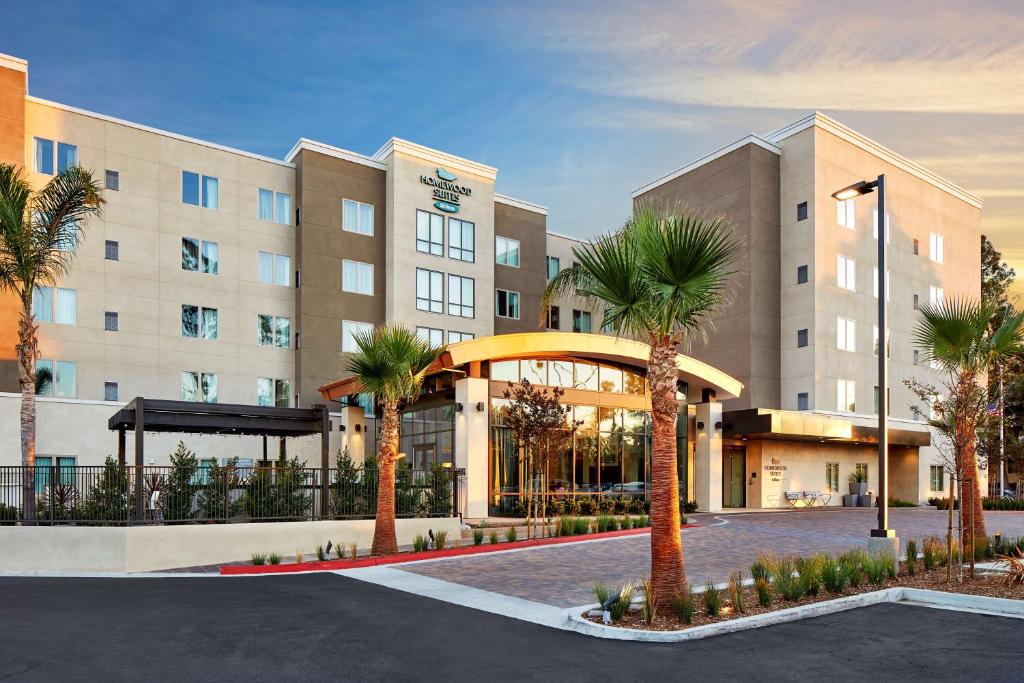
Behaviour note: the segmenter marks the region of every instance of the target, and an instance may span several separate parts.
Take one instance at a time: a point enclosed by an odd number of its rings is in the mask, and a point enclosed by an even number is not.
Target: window
[[[918,365],[920,360],[920,351],[917,349],[912,349],[912,362],[914,365]]]
[[[266,252],[258,252],[258,278],[260,282],[282,286],[289,286],[290,282],[290,256],[270,253]]]
[[[109,311],[105,311],[105,331],[113,331],[115,332],[119,330],[119,317],[117,312]]]
[[[181,399],[187,401],[217,403],[217,374],[192,371],[182,371],[181,376]]]
[[[797,395],[797,411],[807,411],[809,408],[809,394],[806,392],[799,392]]]
[[[373,295],[374,291],[374,266],[371,264],[348,260],[343,260],[342,267],[342,287],[343,291],[367,295]]]
[[[504,237],[496,236],[496,263],[513,267],[520,267],[520,241]],[[549,272],[548,277],[551,278],[550,269],[550,257],[549,259]]]
[[[879,389],[877,385],[873,387],[873,412],[876,416],[879,412]],[[886,397],[887,399],[886,414],[891,416],[891,387],[887,388]]]
[[[443,341],[444,331],[441,329],[418,326],[416,328],[417,336],[422,340],[432,346],[439,346],[443,345]]]
[[[182,237],[182,270],[218,275],[219,270],[219,247],[218,243],[202,241],[196,238]]]
[[[930,465],[930,491],[936,492],[940,492],[944,490],[945,479],[944,474],[944,468],[940,465]]]
[[[574,309],[573,312],[573,332],[580,333],[591,333],[591,313]]]
[[[807,265],[802,265],[797,267],[797,284],[804,284],[808,282],[808,276],[809,274]]]
[[[913,254],[915,255],[919,255],[919,241],[916,237],[913,240]]]
[[[40,138],[34,138],[35,146],[35,171],[39,173],[50,175],[54,175],[54,144],[52,140]]]
[[[873,326],[873,355],[877,357],[879,352],[879,335],[878,326]],[[891,329],[886,329],[886,356],[887,358],[891,357]]]
[[[891,215],[887,211],[885,215],[885,220],[886,242],[887,244],[891,242]],[[877,240],[879,231],[878,222],[878,215],[877,206],[873,210],[873,238]]]
[[[917,293],[913,294],[913,309],[915,310],[919,310],[919,296]]]
[[[75,485],[75,474],[76,458],[72,456],[35,456],[35,489],[37,494],[42,494],[56,481],[62,484]]]
[[[262,220],[272,221],[280,224],[289,225],[291,220],[290,215],[291,210],[290,195],[272,191],[272,190],[260,188],[258,191],[258,208],[259,218]]]
[[[374,325],[370,323],[342,320],[342,352],[358,352],[358,347],[356,340],[356,335],[368,335],[373,333]]]
[[[802,221],[807,219],[808,215],[808,206],[807,202],[800,202],[797,206],[797,221]]]
[[[444,218],[440,215],[417,209],[416,216],[416,232],[417,238],[416,247],[417,251],[443,257],[443,234]]]
[[[448,218],[448,236],[449,246],[448,257],[455,259],[470,262],[475,262],[475,227],[473,223],[453,218]],[[516,257],[518,263],[518,253]]]
[[[944,291],[942,288],[934,286],[930,286],[929,293],[929,300],[932,306],[936,306],[942,304],[944,300]]]
[[[105,170],[105,184],[104,182],[105,189],[113,191],[119,191],[119,171],[109,170]]]
[[[74,398],[76,394],[76,382],[77,368],[74,362],[39,359],[36,364],[36,375],[37,395],[64,398]]]
[[[104,383],[104,401],[118,401],[119,391],[118,382],[112,381],[108,381]]]
[[[517,292],[496,289],[496,316],[519,319],[519,293]]]
[[[443,276],[441,272],[418,268],[416,268],[416,309],[436,313],[443,313]]]
[[[839,486],[839,463],[835,462],[827,462],[825,472],[826,486],[825,490],[830,493],[837,493],[840,491]]]
[[[848,199],[837,202],[837,221],[839,226],[851,229],[855,229],[855,203],[853,199]]]
[[[119,261],[119,242],[112,240],[105,240],[105,260]]]
[[[797,332],[797,347],[808,347],[808,329],[799,329]]]
[[[77,146],[59,141],[57,151],[57,171],[60,173],[74,166],[78,166],[78,161]]]
[[[218,314],[217,309],[205,308],[193,305],[182,305],[181,321],[183,337],[194,338],[202,338],[208,340],[216,340],[218,336]]]
[[[837,256],[837,284],[839,287],[853,291],[856,289],[855,276],[856,265],[854,259],[841,255]]]
[[[857,349],[855,341],[856,336],[854,320],[840,317],[837,320],[837,348],[841,350],[853,352]]]
[[[281,407],[285,408],[289,407],[290,389],[290,381],[287,379],[261,378],[257,378],[257,405],[265,407]]]
[[[290,348],[290,318],[265,314],[258,314],[257,343],[261,346],[275,346],[279,348]]]
[[[940,264],[944,262],[944,240],[942,236],[935,233],[930,233],[929,237],[930,247],[930,259],[935,262]]]
[[[77,325],[77,290],[61,288],[43,287],[35,287],[33,294],[33,314],[38,322],[53,322],[66,325]]]
[[[374,206],[348,199],[344,199],[342,203],[343,215],[342,229],[347,231],[369,236],[374,235]]]
[[[449,274],[448,279],[448,314],[472,319],[475,315],[475,282],[472,278]]]
[[[863,483],[868,483],[869,469],[869,465],[866,463],[857,463],[855,466],[855,472],[863,479]]]
[[[855,381],[839,379],[837,382],[837,410],[843,412],[856,412],[855,389]]]
[[[471,333],[460,332],[449,330],[448,335],[449,343],[451,344],[474,339],[475,335]]]
[[[560,270],[560,259],[557,257],[547,256],[547,278],[550,279],[556,276]]]
[[[560,327],[560,310],[558,306],[549,306],[546,315],[545,328],[551,330],[558,330]]]
[[[877,298],[879,289],[878,278],[878,271],[877,266],[873,268],[873,293],[875,298]],[[886,275],[886,281],[885,285],[886,293],[886,300],[890,300],[891,288],[891,273],[887,268]]]
[[[197,174],[187,171],[182,171],[182,202],[188,204],[214,209],[218,209],[219,180],[215,177]]]

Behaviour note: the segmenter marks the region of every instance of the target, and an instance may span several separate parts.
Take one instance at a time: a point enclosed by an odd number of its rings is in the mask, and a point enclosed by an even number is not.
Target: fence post
[[[144,452],[144,397],[136,397],[134,402],[135,408],[135,480],[134,484],[135,506],[135,524],[141,524],[145,523],[145,508],[143,478]]]
[[[462,512],[459,505],[460,497],[460,483],[466,472],[465,468],[451,468],[452,484],[452,491],[453,517],[457,516],[461,524],[462,518]]]
[[[329,487],[329,432],[330,428],[329,419],[329,413],[326,405],[314,406],[319,409],[321,417],[321,468],[320,475],[321,479],[320,486],[321,491],[320,512],[321,519],[328,519],[330,512]]]

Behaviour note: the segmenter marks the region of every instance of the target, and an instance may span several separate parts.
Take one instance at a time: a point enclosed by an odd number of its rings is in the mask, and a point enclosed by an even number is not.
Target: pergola
[[[321,434],[321,505],[323,514],[327,516],[329,503],[328,477],[329,459],[329,413],[326,405],[315,405],[309,408],[288,408],[266,407],[238,404],[221,404],[181,401],[147,399],[136,397],[108,419],[108,429],[118,432],[118,462],[125,466],[126,433],[133,430],[135,441],[135,466],[140,476],[135,476],[135,493],[136,519],[144,519],[143,479],[141,475],[144,464],[144,434],[149,432],[263,436],[263,462],[268,463],[267,437],[285,438]]]

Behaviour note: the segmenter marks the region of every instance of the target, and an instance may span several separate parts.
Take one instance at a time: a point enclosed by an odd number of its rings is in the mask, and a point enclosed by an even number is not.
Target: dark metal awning
[[[109,430],[126,431],[135,431],[139,404],[143,405],[141,425],[142,431],[235,435],[258,435],[274,437],[292,437],[319,434],[323,431],[327,414],[325,406],[314,406],[307,409],[266,407],[238,404],[220,404],[135,398],[109,418],[108,424]]]
[[[850,419],[835,415],[820,414],[804,411],[789,411],[769,409],[748,409],[726,412],[723,416],[723,437],[732,438],[849,443],[878,443],[878,427],[855,425]],[[922,430],[889,428],[889,443],[893,445],[924,447],[931,444],[930,433],[922,424]]]

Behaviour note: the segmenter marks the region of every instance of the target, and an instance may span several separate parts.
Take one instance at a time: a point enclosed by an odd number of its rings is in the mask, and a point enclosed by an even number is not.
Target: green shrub
[[[273,565],[280,565],[282,558],[278,553],[272,552],[267,555],[267,560],[268,564]]]
[[[499,539],[498,540],[498,535],[496,532],[492,531],[490,534],[489,539],[489,543],[492,544],[497,544]]]
[[[906,546],[906,568],[907,574],[912,576],[916,574],[916,569],[918,560],[917,555],[917,542],[913,539],[908,539]]]
[[[820,576],[822,584],[827,591],[831,593],[842,593],[845,589],[848,582],[848,574],[835,558],[828,556],[820,568]]]
[[[767,566],[759,559],[752,564],[750,568],[751,575],[755,583],[762,578],[767,582],[770,578]]]
[[[434,548],[439,551],[444,549],[446,545],[447,537],[447,531],[439,530],[434,533]]]
[[[770,565],[770,572],[774,586],[782,598],[791,601],[798,600],[806,594],[807,586],[804,579],[796,573],[796,567],[794,559],[789,557],[775,559],[774,565]]]
[[[874,585],[879,585],[884,581],[887,575],[887,569],[885,559],[887,555],[882,553],[870,555],[862,562],[863,569],[868,581]],[[887,556],[891,559],[891,555]]]
[[[325,550],[324,546],[318,544],[315,548],[315,553],[318,561],[326,561],[328,558],[327,552]]]
[[[948,510],[949,506],[949,499],[945,497],[930,497],[927,502],[941,510]],[[954,499],[954,509],[959,509],[960,506],[959,499]],[[984,506],[984,499],[983,504]]]
[[[643,528],[650,527],[651,523],[649,514],[644,514],[640,516],[640,524],[638,528]]]
[[[599,533],[609,531],[614,518],[604,514],[600,514],[596,519],[597,531]]]
[[[609,609],[610,614],[612,621],[620,621],[629,609],[632,599],[634,591],[634,586],[633,582],[628,582],[619,589],[619,598]]]
[[[973,544],[974,557],[975,561],[989,560],[995,555],[991,540],[987,537],[978,537]]]
[[[742,573],[738,571],[732,573],[729,578],[728,587],[731,602],[733,607],[736,612],[741,613],[745,612],[745,606],[742,579]]]
[[[345,558],[345,552],[343,544],[339,543],[339,544],[335,545],[333,549],[336,557],[339,561]]]
[[[474,545],[478,546],[482,544],[484,537],[484,532],[478,529],[473,531],[473,537]]]
[[[517,532],[515,527],[509,527],[506,533],[506,541],[511,543],[517,541]]]
[[[262,553],[253,553],[251,556],[252,564],[257,566],[266,564],[267,559],[266,554]]]
[[[573,519],[573,528],[572,533],[575,535],[584,535],[588,533],[590,528],[589,521],[585,518],[579,517]]]
[[[806,593],[810,595],[816,595],[820,592],[822,584],[821,569],[827,558],[823,555],[820,554],[809,557],[797,557],[795,561],[795,566]]]
[[[648,579],[643,582],[643,600],[641,613],[643,620],[646,625],[651,625],[656,617],[657,608],[656,601],[653,594],[652,582]]]
[[[940,543],[936,537],[929,537],[924,539],[921,552],[922,556],[922,563],[926,571],[930,571],[939,565],[939,557]]]
[[[567,536],[572,535],[573,529],[573,518],[563,515],[558,517],[555,524],[555,536]]]
[[[688,514],[692,514],[698,511],[699,507],[697,501],[686,501],[682,506],[682,512]]]
[[[678,592],[675,597],[675,606],[676,614],[679,621],[684,624],[691,624],[696,610],[696,603],[693,592],[687,583],[681,592]]]
[[[721,613],[722,601],[720,591],[715,586],[714,582],[709,580],[705,588],[703,595],[703,599],[705,610],[708,616],[715,617]]]
[[[891,497],[888,502],[889,507],[902,508],[911,508],[918,507],[917,503],[907,500]]]
[[[418,553],[426,551],[429,545],[428,539],[421,534],[417,534],[414,539],[413,546],[414,552]]]
[[[1024,499],[1015,499],[993,498],[984,497],[982,500],[982,507],[986,510],[1015,511],[1020,511],[1024,510]]]
[[[0,503],[0,525],[12,525],[21,519],[22,514],[20,508],[17,506]]]
[[[862,549],[853,549],[840,556],[839,561],[848,583],[852,588],[856,588],[863,584],[864,570],[864,563],[867,559],[867,553]]]
[[[603,606],[610,594],[609,588],[603,583],[598,581],[592,584],[591,588],[598,605]]]
[[[621,529],[627,530],[633,528],[633,520],[630,516],[626,515],[621,518],[619,525]]]
[[[756,580],[755,585],[755,589],[757,593],[759,605],[763,607],[770,607],[773,602],[773,598],[772,589],[766,578],[763,577]]]

